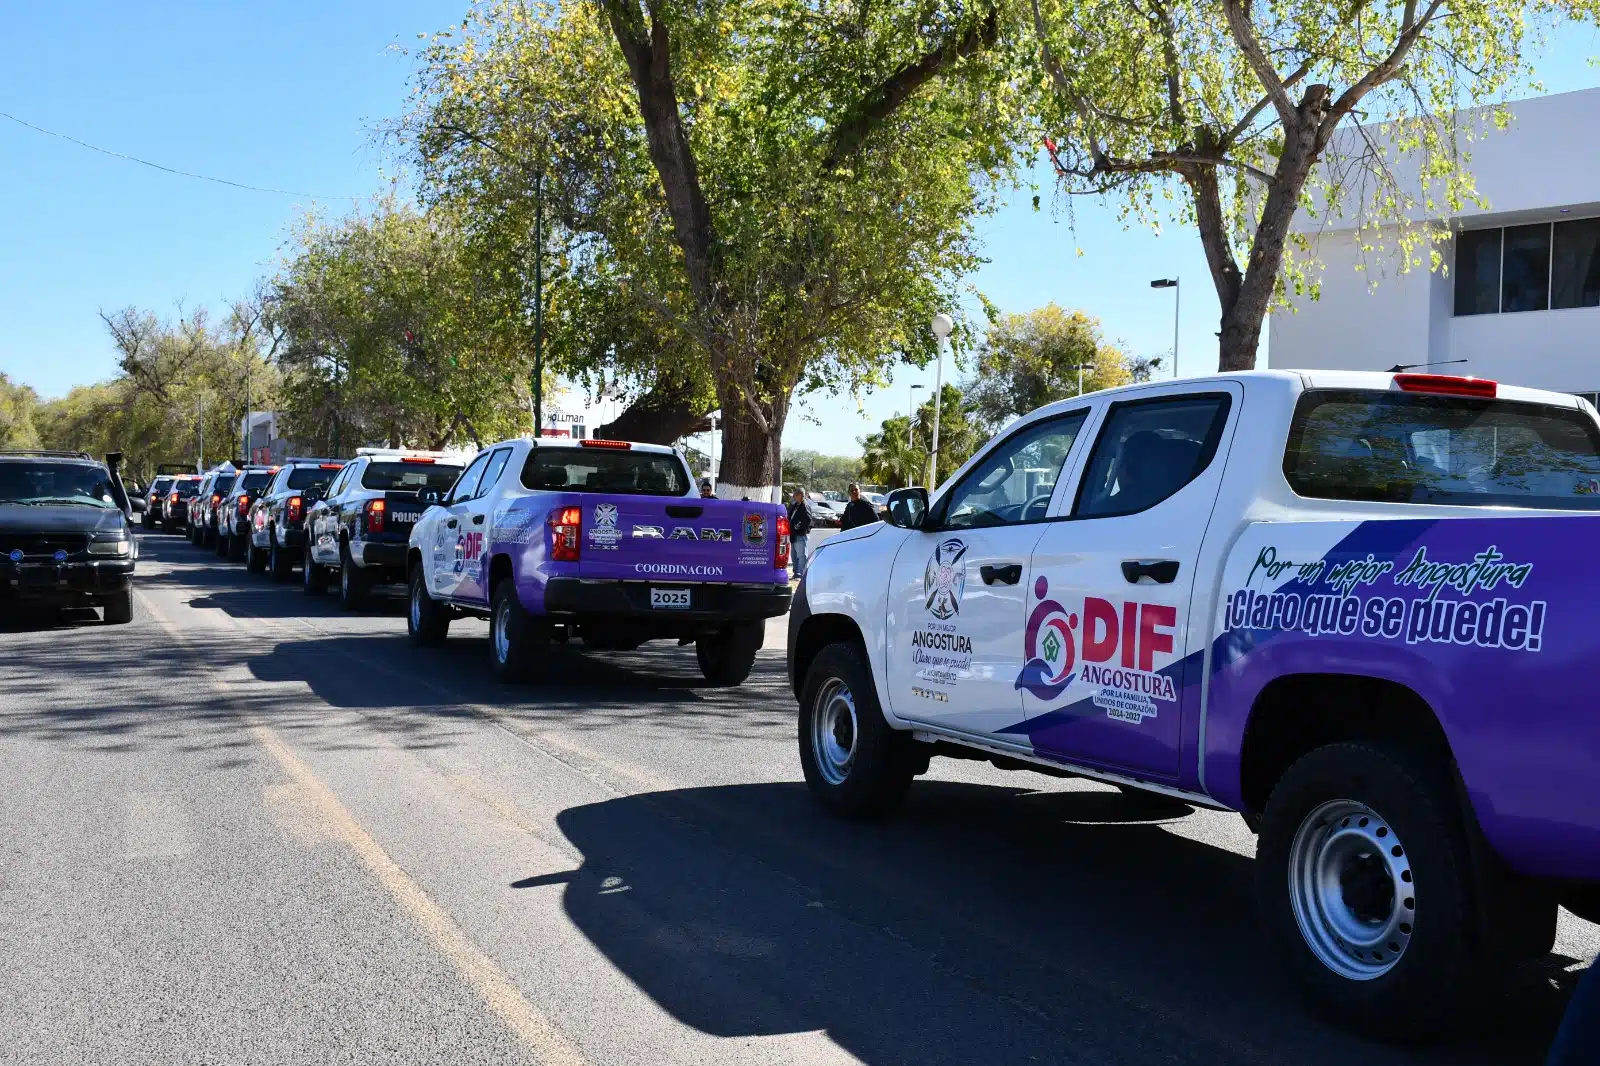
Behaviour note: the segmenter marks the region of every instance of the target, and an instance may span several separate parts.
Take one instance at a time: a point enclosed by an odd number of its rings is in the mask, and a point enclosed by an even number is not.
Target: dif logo
[[[484,533],[475,531],[462,534],[457,538],[455,558],[453,569],[455,573],[462,573],[466,563],[474,562],[480,558],[483,552],[484,542]]]
[[[1119,660],[1121,668],[1152,672],[1156,655],[1173,653],[1177,609],[1169,605],[1125,601],[1119,607],[1106,599],[1085,596],[1081,613],[1071,612],[1048,596],[1048,579],[1041,575],[1034,583],[1034,596],[1040,601],[1031,614],[1025,631],[1024,666],[1014,686],[1044,700],[1054,699],[1074,681],[1078,662],[1097,664]]]

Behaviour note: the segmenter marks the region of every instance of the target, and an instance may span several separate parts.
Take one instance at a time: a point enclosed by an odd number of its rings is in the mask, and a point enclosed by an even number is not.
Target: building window
[[[1506,313],[1545,310],[1549,309],[1551,224],[1544,223],[1505,228],[1503,242],[1501,311]]]
[[[1551,307],[1568,308],[1600,306],[1600,219],[1591,218],[1556,223],[1554,227]]]
[[[1496,313],[1500,310],[1500,275],[1502,231],[1497,229],[1460,232],[1456,237],[1455,316]]]

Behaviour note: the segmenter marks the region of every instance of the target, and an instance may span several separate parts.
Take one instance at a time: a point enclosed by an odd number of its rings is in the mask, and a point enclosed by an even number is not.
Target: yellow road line
[[[314,771],[289,748],[272,728],[251,713],[232,704],[230,692],[211,670],[204,670],[203,675],[223,699],[232,706],[250,732],[309,801],[332,834],[349,846],[373,875],[435,945],[452,962],[471,987],[546,1066],[588,1066],[584,1056],[521,992],[512,979],[470,940],[448,913],[400,866],[362,826]],[[148,597],[140,596],[150,614],[175,642],[192,651],[187,638]]]

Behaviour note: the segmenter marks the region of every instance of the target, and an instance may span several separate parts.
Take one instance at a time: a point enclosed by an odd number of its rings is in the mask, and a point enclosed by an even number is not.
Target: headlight
[[[114,539],[96,540],[90,543],[88,550],[90,555],[113,556],[124,556],[129,554],[131,549],[131,541],[124,537]]]

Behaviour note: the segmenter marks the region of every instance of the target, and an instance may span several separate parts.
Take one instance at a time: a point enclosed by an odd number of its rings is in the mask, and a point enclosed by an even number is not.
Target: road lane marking
[[[366,867],[487,1004],[535,1054],[543,1066],[588,1066],[584,1055],[548,1019],[529,1002],[511,978],[468,937],[444,909],[382,848],[310,767],[259,717],[237,705],[215,672],[207,669],[201,671],[221,699],[244,723],[254,739],[267,751],[296,788],[299,804],[315,813],[329,832],[352,849]],[[194,652],[186,636],[146,597],[140,596],[153,618],[185,651]]]

